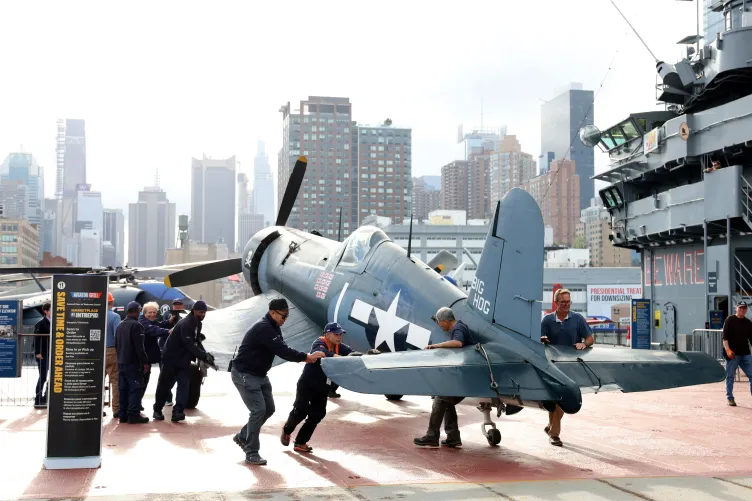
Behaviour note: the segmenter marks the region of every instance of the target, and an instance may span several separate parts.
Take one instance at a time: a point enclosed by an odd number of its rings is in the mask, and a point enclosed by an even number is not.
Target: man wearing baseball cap
[[[144,333],[143,326],[137,321],[141,310],[141,305],[135,301],[130,301],[126,309],[127,317],[118,325],[115,336],[118,365],[120,398],[119,403],[119,415],[121,424],[125,422],[135,424],[148,422],[149,418],[140,414],[142,395],[144,384],[144,375],[149,369],[148,359],[144,347]]]
[[[115,301],[112,293],[108,292],[108,304],[106,324],[106,351],[105,372],[109,378],[109,384],[113,417],[117,417],[119,413],[119,377],[116,346],[115,341],[115,335],[117,328],[121,321],[120,315],[113,311]]]
[[[269,302],[267,314],[252,325],[245,335],[238,350],[237,355],[232,361],[231,378],[249,411],[248,423],[232,438],[246,453],[246,464],[263,465],[268,462],[259,455],[259,436],[261,427],[275,411],[272,389],[267,373],[272,367],[275,355],[287,361],[313,363],[325,355],[321,352],[308,354],[289,347],[284,341],[281,329],[289,315],[289,307],[285,298],[276,298]]]
[[[191,362],[195,359],[202,360],[210,365],[214,365],[214,356],[202,349],[197,342],[201,334],[202,323],[207,311],[207,306],[204,301],[200,300],[194,303],[192,311],[183,317],[175,326],[165,342],[162,354],[162,367],[160,371],[153,409],[153,416],[155,420],[165,420],[162,410],[173,387],[177,381],[177,386],[171,421],[177,422],[185,419],[184,411],[189,396],[190,372]]]
[[[294,443],[294,450],[298,452],[309,452],[313,449],[307,444],[319,423],[325,416],[331,382],[324,373],[320,364],[320,359],[313,363],[305,366],[297,384],[296,398],[292,409],[282,431],[281,441],[284,446],[289,446],[290,436],[300,422],[305,418],[305,422],[297,434]],[[310,353],[323,353],[325,357],[334,357],[352,355],[361,355],[342,343],[342,338],[346,331],[336,322],[325,325],[324,335],[313,342]]]
[[[737,406],[733,394],[734,379],[738,368],[742,369],[749,379],[752,393],[752,356],[749,343],[752,339],[752,321],[745,316],[748,310],[747,302],[741,301],[736,304],[736,314],[726,318],[723,328],[723,344],[726,363],[726,389],[727,405],[732,406]]]

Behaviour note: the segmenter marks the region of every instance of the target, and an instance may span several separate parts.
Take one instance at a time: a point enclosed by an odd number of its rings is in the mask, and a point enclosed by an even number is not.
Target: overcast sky
[[[236,155],[243,171],[250,172],[257,139],[264,139],[276,179],[277,152],[282,142],[280,105],[318,95],[349,97],[358,123],[375,123],[387,118],[413,129],[413,175],[439,174],[441,166],[453,160],[458,125],[480,126],[482,98],[485,126],[505,125],[537,159],[540,148],[540,104],[572,80],[597,91],[613,57],[617,57],[595,102],[595,124],[605,129],[632,112],[656,109],[655,62],[608,0],[528,1],[495,0],[460,3],[384,0],[363,3],[350,1],[258,2],[166,2],[100,2],[3,2],[0,6],[0,69],[0,157],[20,148],[33,153],[45,169],[46,197],[54,194],[56,120],[61,117],[86,119],[87,175],[93,190],[102,191],[104,206],[126,209],[145,185],[152,185],[157,168],[170,200],[176,202],[178,213],[190,212],[190,160],[205,153],[214,158]],[[615,0],[658,58],[675,63],[682,49],[675,42],[695,32],[695,3],[672,0]],[[608,159],[596,148],[596,172],[605,168]]]

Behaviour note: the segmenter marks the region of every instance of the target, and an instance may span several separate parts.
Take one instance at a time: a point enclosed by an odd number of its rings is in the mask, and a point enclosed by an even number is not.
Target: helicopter
[[[360,353],[375,349],[380,354],[322,359],[321,367],[334,384],[357,393],[382,394],[394,401],[406,395],[463,396],[465,405],[476,405],[484,417],[482,430],[490,445],[498,445],[502,437],[489,415],[495,406],[498,416],[515,414],[525,407],[553,410],[558,404],[565,413],[575,414],[582,408],[582,392],[616,391],[627,392],[647,391],[718,382],[726,376],[720,364],[706,353],[638,350],[601,346],[579,350],[574,347],[545,345],[540,342],[544,239],[543,222],[539,205],[528,192],[515,188],[498,201],[469,295],[411,254],[410,242],[407,250],[395,244],[379,227],[361,226],[340,242],[284,225],[295,203],[308,163],[303,155],[296,162],[278,212],[276,224],[258,231],[247,243],[240,258],[219,260],[166,275],[165,285],[177,287],[210,281],[241,272],[255,295],[230,307],[207,312],[203,323],[204,347],[214,354],[216,365],[229,366],[235,350],[252,324],[267,313],[270,299],[284,297],[290,306],[289,316],[281,329],[287,345],[306,353],[327,322],[339,322],[346,331],[346,343]],[[422,349],[428,345],[447,340],[447,335],[432,318],[436,311],[447,305],[470,329],[477,344],[459,349]],[[277,357],[274,366],[284,362]]]

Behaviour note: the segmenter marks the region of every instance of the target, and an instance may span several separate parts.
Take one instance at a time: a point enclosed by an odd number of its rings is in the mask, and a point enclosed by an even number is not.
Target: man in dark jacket
[[[159,304],[153,301],[143,305],[142,315],[138,319],[144,329],[144,348],[147,355],[148,363],[150,364],[149,371],[144,374],[144,388],[142,394],[142,399],[149,383],[151,371],[151,366],[155,364],[160,365],[161,359],[161,351],[158,343],[158,339],[166,339],[172,328],[164,328],[163,323],[157,320]]]
[[[310,439],[318,424],[326,416],[326,407],[332,382],[326,376],[321,367],[319,360],[314,363],[306,365],[303,370],[298,382],[295,401],[281,435],[281,441],[284,446],[289,446],[290,436],[300,422],[306,420],[296,436],[293,449],[298,452],[311,452],[312,448],[307,443]],[[347,345],[342,343],[342,337],[345,331],[338,323],[332,322],[325,326],[324,335],[313,342],[310,353],[322,352],[327,357],[333,357],[362,354],[354,351]]]
[[[254,324],[245,335],[232,364],[231,377],[249,411],[249,421],[233,438],[236,443],[243,448],[246,454],[246,464],[262,465],[268,462],[259,455],[259,435],[261,427],[275,411],[272,389],[267,373],[271,369],[275,355],[287,361],[312,363],[325,356],[323,352],[309,354],[290,348],[284,341],[280,327],[284,324],[289,314],[289,307],[284,297],[270,300],[268,313]]]
[[[171,309],[165,312],[160,326],[171,330],[179,321],[184,313],[184,302],[182,298],[177,298],[172,301],[172,305]],[[164,348],[164,344],[166,340],[166,337],[158,337],[157,342],[161,352]],[[172,389],[168,393],[167,401],[164,406],[173,406],[172,398],[173,399]],[[162,372],[162,363],[160,360],[159,368]]]
[[[149,422],[148,417],[141,415],[140,411],[144,385],[144,375],[149,369],[148,359],[144,347],[144,335],[143,326],[137,321],[141,308],[140,303],[131,300],[126,309],[127,316],[117,327],[115,337],[118,362],[120,401],[119,406],[120,423],[126,422],[135,424]]]
[[[42,307],[43,318],[35,325],[34,336],[34,344],[35,356],[39,372],[39,378],[37,383],[34,404],[34,408],[45,408],[47,405],[47,388],[46,384],[49,365],[49,346],[51,303],[44,303]]]
[[[210,365],[214,365],[214,359],[213,355],[203,350],[198,343],[204,337],[201,333],[201,323],[206,314],[207,307],[204,301],[198,300],[193,306],[192,311],[179,321],[172,330],[165,343],[162,355],[162,368],[160,372],[153,409],[155,420],[165,420],[162,411],[169,393],[177,381],[177,386],[175,404],[172,410],[171,421],[177,422],[185,419],[184,410],[189,396],[190,372],[191,362],[195,359],[204,361]]]

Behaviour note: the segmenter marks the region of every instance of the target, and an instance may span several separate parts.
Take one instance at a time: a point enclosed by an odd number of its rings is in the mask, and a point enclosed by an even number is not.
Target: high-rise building
[[[357,125],[358,159],[358,203],[359,223],[371,213],[398,221],[409,219],[412,212],[412,179],[411,128],[393,126],[390,119],[379,125]],[[337,179],[336,193],[343,193],[343,181]]]
[[[65,120],[64,141],[63,166],[63,193],[70,192],[73,196],[78,190],[78,186],[82,184],[86,184],[86,150],[85,127],[85,121],[81,119],[69,119]]]
[[[26,219],[26,215],[28,211],[29,187],[19,180],[2,180],[0,183],[0,205],[2,205],[2,216],[8,218],[19,218]]]
[[[124,215],[122,209],[104,209],[103,220],[102,240],[104,249],[106,242],[112,246],[112,251],[103,252],[102,256],[103,261],[101,265],[106,266],[121,267],[125,265],[124,246],[125,239],[124,230]]]
[[[176,214],[175,203],[170,203],[165,192],[158,187],[147,187],[139,193],[138,203],[129,204],[129,210],[128,225],[129,229],[128,266],[161,266],[165,264],[165,255],[166,249],[174,247],[175,243],[176,221]],[[234,206],[234,190],[231,189],[232,197]]]
[[[19,216],[27,220],[31,225],[38,225],[42,222],[44,191],[44,180],[43,169],[39,166],[31,153],[18,152],[8,154],[0,169],[0,182],[5,181],[19,181],[27,187],[27,197],[23,213]]]
[[[274,225],[276,221],[276,211],[274,186],[271,168],[265,149],[265,144],[262,140],[257,142],[257,154],[254,160],[254,179],[252,197],[252,203],[249,208],[249,213],[259,214],[263,215],[264,226],[270,225]]]
[[[468,133],[464,133],[464,129],[461,125],[458,127],[457,148],[455,158],[457,160],[469,160],[480,155],[485,155],[492,151],[496,151],[501,140],[507,133],[506,125],[499,128],[491,128],[475,129]]]
[[[20,266],[31,267],[38,266],[39,262],[38,255],[38,246],[39,244],[37,227],[30,224],[25,219],[19,218],[0,218],[0,267],[5,266]]]
[[[51,256],[55,255],[57,248],[56,217],[56,213],[58,205],[58,200],[54,199],[44,198],[44,211],[41,225],[39,228],[39,258],[41,262],[46,252]]]
[[[246,212],[239,214],[238,221],[238,252],[242,252],[245,246],[253,235],[265,227],[264,214],[255,214]]]
[[[212,159],[204,155],[201,160],[192,158],[192,174],[190,238],[196,242],[205,243],[225,243],[230,250],[235,250],[236,182],[236,165],[235,156],[225,159]]]
[[[632,250],[614,246],[609,238],[611,233],[610,226],[610,216],[608,212],[603,206],[601,199],[596,197],[592,199],[589,207],[581,211],[580,223],[581,233],[590,255],[590,266],[597,267],[627,267],[632,266]]]
[[[446,165],[441,168],[441,177],[442,181],[441,192],[441,209],[446,210],[467,210],[468,202],[468,188],[469,184],[468,161],[464,160],[456,160]]]
[[[429,213],[440,208],[441,200],[441,191],[426,182],[426,176],[417,177],[413,177],[413,200],[414,218],[419,221],[427,220]],[[432,176],[439,177],[439,181],[441,176]]]
[[[76,266],[89,266],[96,267],[101,266],[101,255],[103,220],[104,212],[101,197],[101,193],[81,190],[77,192],[75,233],[78,239],[78,258],[76,262]]]
[[[490,206],[495,208],[497,202],[503,198],[506,194],[514,188],[520,188],[528,181],[536,176],[536,166],[532,155],[522,151],[521,145],[515,135],[507,135],[500,141],[497,151],[490,154]]]
[[[294,165],[299,156],[304,155],[308,160],[306,175],[286,225],[308,231],[315,230],[324,235],[334,237],[338,232],[340,206],[342,210],[343,236],[357,228],[360,219],[358,214],[357,133],[352,117],[352,107],[348,98],[310,96],[307,100],[300,102],[299,108],[293,110],[289,102],[280,108],[283,116],[283,145],[278,155],[278,166],[277,209],[281,203]]]
[[[250,200],[251,199],[248,187],[248,176],[244,173],[241,172],[237,174],[237,210],[238,214],[247,213],[251,213]]]
[[[551,153],[556,160],[567,159],[575,162],[580,185],[579,191],[580,195],[579,210],[586,208],[594,194],[594,149],[583,144],[579,138],[579,131],[582,126],[594,124],[593,91],[583,90],[581,84],[572,83],[569,88],[541,106],[541,152],[547,159]]]
[[[559,160],[552,162],[549,172],[531,179],[523,184],[522,188],[529,192],[538,203],[543,217],[544,226],[551,226],[553,230],[553,245],[565,245],[569,247],[573,245],[576,234],[576,228],[579,221],[580,213],[579,203],[580,197],[579,189],[580,185],[574,162],[566,160]]]

